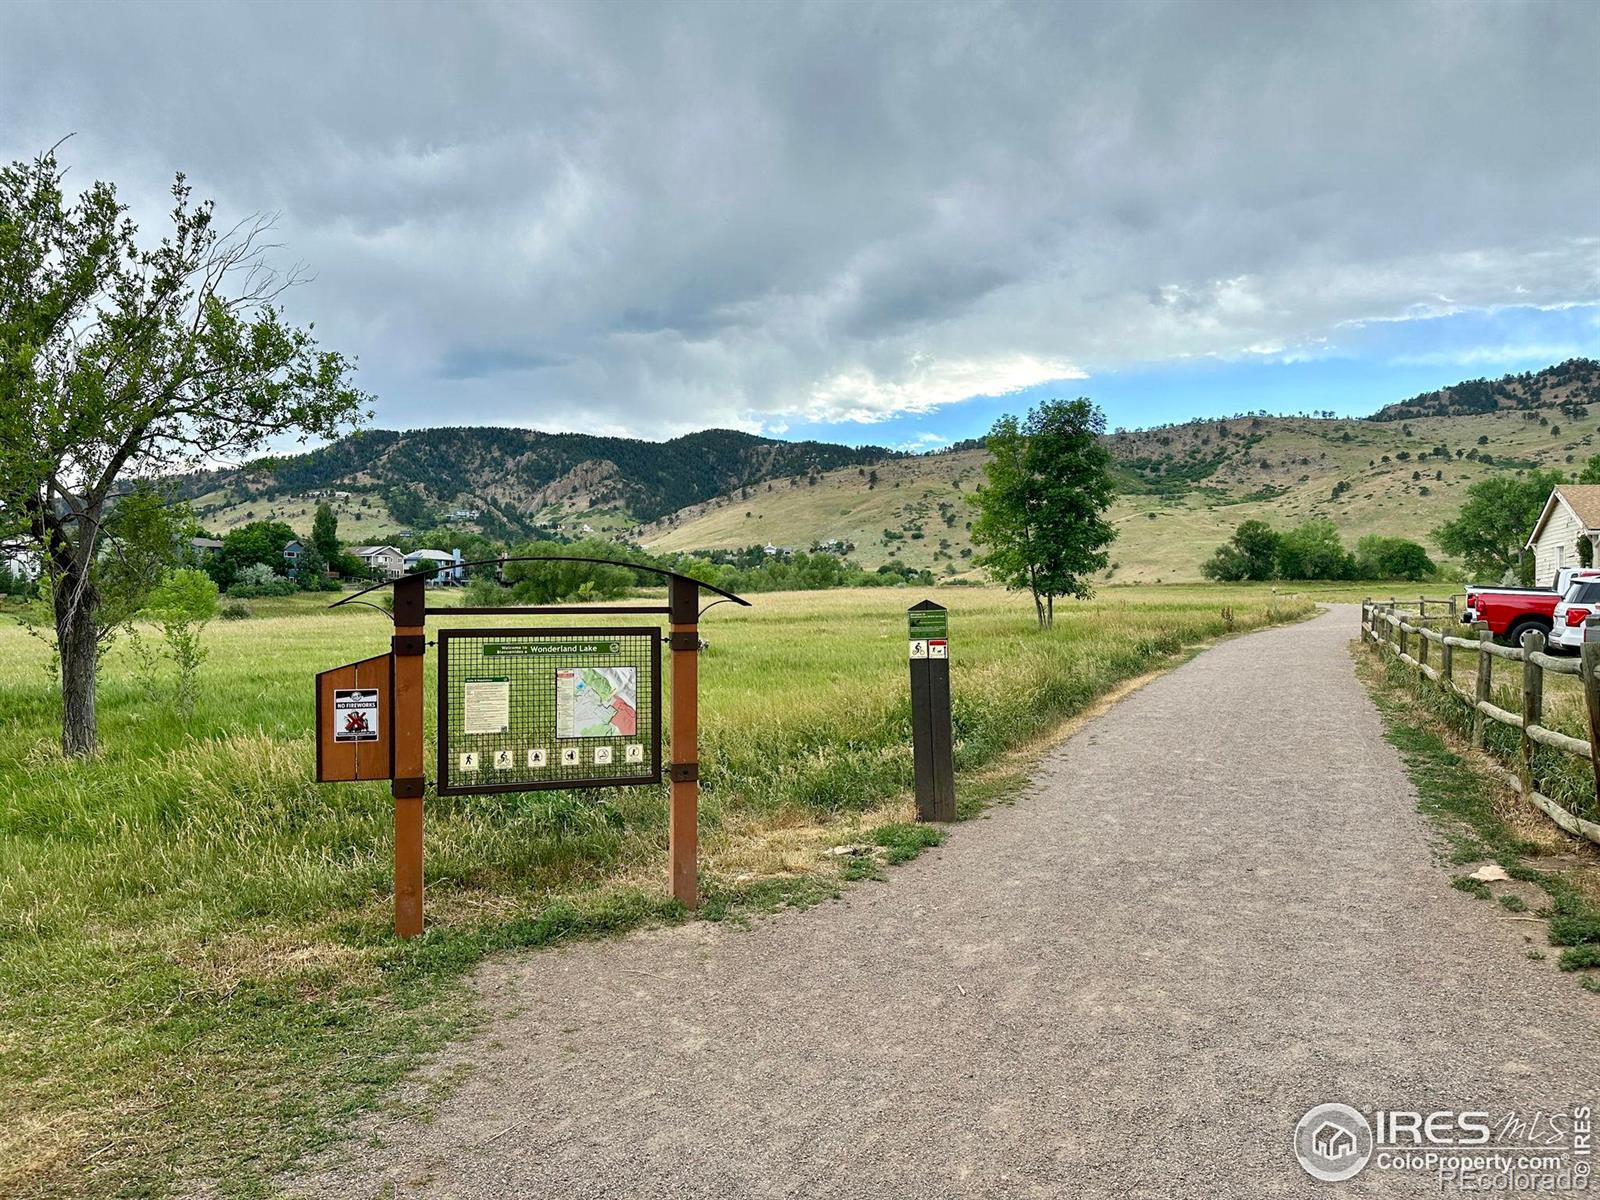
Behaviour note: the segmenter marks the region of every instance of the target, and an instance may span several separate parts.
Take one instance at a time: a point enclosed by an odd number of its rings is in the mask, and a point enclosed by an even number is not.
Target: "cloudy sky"
[[[1426,387],[1600,352],[1600,6],[1581,3],[1230,3],[402,4],[32,4],[0,6],[0,154],[26,158],[66,135],[73,180],[112,179],[151,228],[178,169],[227,216],[276,212],[284,262],[304,262],[316,279],[288,297],[291,314],[358,359],[384,427],[476,422],[660,437],[710,426],[923,447],[981,432],[995,414],[1046,394],[1092,395],[1123,426],[1254,408],[1359,412]]]

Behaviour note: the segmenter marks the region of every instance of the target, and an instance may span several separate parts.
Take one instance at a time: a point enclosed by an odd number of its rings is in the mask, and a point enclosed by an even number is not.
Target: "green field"
[[[485,954],[684,917],[665,897],[665,806],[663,789],[431,799],[427,802],[428,935],[402,946],[389,935],[390,805],[385,785],[313,785],[311,673],[384,650],[390,627],[371,609],[322,610],[320,598],[252,602],[252,619],[212,624],[198,710],[185,720],[170,707],[171,678],[141,679],[123,647],[107,656],[99,695],[104,752],[85,763],[61,760],[44,646],[0,616],[0,653],[11,667],[0,687],[0,1074],[7,1118],[0,1136],[0,1195],[149,1195],[214,1177],[225,1194],[254,1194],[293,1156],[325,1140],[347,1114],[373,1103],[428,1050],[470,1021],[462,974]],[[879,873],[870,861],[823,854],[829,847],[867,839],[904,858],[910,775],[904,608],[917,594],[877,589],[759,596],[752,610],[714,609],[702,627],[711,644],[702,664],[704,914],[712,919],[827,898],[846,880]],[[1259,587],[1108,588],[1096,601],[1064,605],[1052,633],[1034,629],[1027,599],[988,589],[947,589],[962,803],[967,812],[1016,781],[1018,747],[1030,747],[1120,682],[1171,662],[1200,641],[1308,612],[1309,601]]]

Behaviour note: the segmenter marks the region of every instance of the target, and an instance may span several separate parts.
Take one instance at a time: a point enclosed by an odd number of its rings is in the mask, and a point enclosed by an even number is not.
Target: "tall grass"
[[[1592,821],[1600,820],[1600,806],[1596,802],[1594,776],[1589,761],[1556,749],[1535,744],[1532,762],[1536,789],[1575,814]],[[1544,671],[1541,725],[1583,740],[1588,740],[1587,713],[1578,677]],[[1514,713],[1522,712],[1523,663],[1494,658],[1491,702]],[[1468,733],[1473,719],[1468,703],[1446,693],[1429,681],[1415,691],[1426,700],[1428,709],[1459,733]],[[1521,754],[1521,734],[1517,729],[1485,719],[1485,747],[1510,769],[1517,770]],[[1456,648],[1452,657],[1452,678],[1470,696],[1475,693],[1478,652]],[[1439,647],[1430,645],[1430,666],[1440,667]]]
[[[161,1194],[185,1176],[215,1177],[229,1193],[247,1194],[352,1108],[369,1102],[462,1019],[459,973],[488,952],[682,916],[663,896],[666,809],[664,789],[428,799],[425,816],[430,933],[402,946],[388,936],[392,806],[385,786],[312,784],[312,672],[383,651],[390,626],[370,609],[315,610],[298,601],[256,602],[256,619],[212,625],[194,713],[155,701],[129,658],[111,654],[99,689],[103,752],[87,762],[65,762],[55,748],[56,707],[38,643],[0,622],[0,818],[0,1083],[10,1119],[0,1131],[0,1194]],[[761,596],[753,610],[715,609],[702,627],[711,642],[701,667],[704,887],[721,913],[731,898],[815,897],[833,886],[816,854],[784,854],[773,880],[734,878],[752,838],[827,839],[831,830],[902,804],[911,778],[904,591],[871,590]],[[957,765],[968,774],[1077,711],[1120,681],[1169,661],[1187,644],[1303,614],[1310,606],[1256,588],[1136,588],[1065,608],[1052,632],[1037,632],[1025,601],[990,590],[949,591]]]

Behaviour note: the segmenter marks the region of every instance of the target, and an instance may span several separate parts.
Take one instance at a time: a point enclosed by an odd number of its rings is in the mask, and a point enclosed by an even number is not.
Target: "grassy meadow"
[[[314,785],[312,673],[385,650],[389,622],[368,607],[325,611],[326,598],[251,601],[252,617],[210,625],[198,708],[186,717],[173,709],[171,673],[144,678],[125,645],[104,660],[99,701],[103,751],[88,762],[60,758],[46,648],[6,616],[0,622],[0,910],[0,1195],[161,1195],[209,1179],[226,1195],[257,1195],[294,1156],[332,1137],[342,1117],[374,1103],[422,1056],[471,1022],[463,973],[486,954],[686,917],[665,896],[665,788],[428,799],[426,810],[427,935],[401,945],[389,933],[391,807],[386,785]],[[904,607],[919,597],[902,590],[759,595],[753,609],[714,608],[702,627],[702,915],[714,920],[824,900],[930,840],[913,829]],[[968,814],[1018,781],[1019,755],[1120,683],[1174,661],[1204,640],[1306,615],[1312,603],[1262,586],[1110,588],[1093,601],[1063,605],[1054,631],[1037,631],[1027,599],[987,588],[940,591],[951,610],[953,695],[962,808]],[[824,853],[842,843],[864,847],[845,856]]]

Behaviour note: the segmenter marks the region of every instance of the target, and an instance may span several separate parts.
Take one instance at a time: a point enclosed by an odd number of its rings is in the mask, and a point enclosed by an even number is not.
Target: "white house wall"
[[[1577,550],[1577,539],[1584,532],[1582,524],[1566,503],[1558,502],[1535,543],[1535,566],[1534,581],[1537,586],[1552,586],[1559,568],[1576,565],[1579,561]]]

